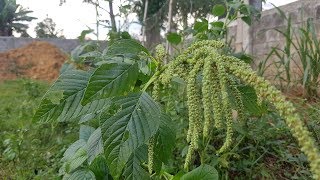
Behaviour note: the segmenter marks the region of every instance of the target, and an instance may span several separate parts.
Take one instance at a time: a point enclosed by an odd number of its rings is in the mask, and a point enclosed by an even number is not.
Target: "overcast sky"
[[[43,20],[48,15],[57,25],[57,29],[63,29],[63,35],[67,38],[77,38],[82,30],[88,29],[87,26],[93,29],[97,29],[96,28],[95,24],[96,20],[95,10],[94,6],[82,3],[83,0],[66,0],[66,3],[59,7],[60,0],[17,0],[17,3],[22,5],[24,7],[34,11],[31,15],[39,19],[32,21],[32,22],[28,31],[31,36],[35,36],[34,29],[37,23]],[[269,4],[272,3],[278,6],[283,5],[297,0],[267,0],[268,3],[264,5],[264,9],[267,9],[273,7]],[[129,28],[129,33],[137,36],[140,32],[140,26],[134,23],[132,23]],[[100,27],[100,39],[104,39],[108,31],[106,28]],[[119,4],[121,4],[123,0],[114,0],[115,13],[118,13],[118,8]],[[134,15],[132,15],[129,19],[133,21],[135,20]],[[103,17],[108,15],[105,13],[101,12]],[[92,39],[97,38],[93,35],[90,35]],[[108,8],[106,3],[104,7]]]

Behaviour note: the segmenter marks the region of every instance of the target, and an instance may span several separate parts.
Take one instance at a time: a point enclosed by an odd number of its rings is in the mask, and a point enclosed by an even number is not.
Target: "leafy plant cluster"
[[[55,178],[61,165],[60,160],[66,147],[75,139],[74,135],[78,128],[72,124],[60,123],[36,123],[32,121],[32,117],[43,95],[48,87],[48,83],[39,82],[23,79],[3,82],[0,83],[0,130],[0,177],[3,179],[49,179]]]
[[[240,0],[227,0],[216,3],[218,2],[213,3],[216,4],[212,7],[211,14],[215,17],[219,19],[211,22],[205,18],[197,19],[194,24],[192,28],[188,28],[181,32],[180,34],[173,32],[167,34],[167,40],[173,45],[177,45],[183,42],[183,40],[187,40],[190,34],[196,38],[194,39],[203,40],[223,40],[226,44],[230,43],[233,39],[229,39],[228,32],[228,28],[231,23],[239,19],[245,22],[246,24],[251,25],[254,20],[259,19],[261,15],[259,10],[252,6],[247,4]]]
[[[246,172],[263,158],[267,161],[278,160],[280,155],[285,162],[300,166],[307,166],[305,156],[296,157],[297,153],[282,153],[285,149],[277,150],[278,144],[265,140],[264,136],[253,138],[255,131],[250,132],[250,127],[263,129],[269,126],[261,120],[273,118],[277,128],[270,128],[270,131],[277,131],[286,133],[290,130],[308,159],[315,178],[319,177],[319,153],[314,141],[291,103],[287,102],[280,92],[255,74],[246,63],[230,55],[230,48],[222,43],[210,39],[223,39],[226,35],[226,24],[238,18],[252,18],[252,9],[240,3],[235,9],[236,1],[227,6],[219,5],[214,7],[213,13],[218,16],[226,15],[226,22],[217,22],[223,27],[215,28],[204,19],[194,25],[196,41],[169,64],[163,64],[163,59],[167,58],[163,47],[157,46],[154,58],[149,51],[134,40],[127,38],[114,42],[102,52],[90,44],[79,46],[72,54],[72,60],[61,69],[61,75],[44,96],[33,119],[42,121],[79,122],[79,139],[66,150],[62,158],[63,164],[58,173],[66,179],[77,179],[81,178],[96,179],[217,179],[223,175],[242,173],[241,169]],[[310,171],[293,173],[295,175],[310,176]],[[274,177],[266,171],[261,171],[261,177]],[[258,142],[270,143],[270,148],[266,149]],[[283,147],[289,147],[291,140],[287,143],[280,141]],[[283,117],[288,128],[281,124]],[[182,40],[178,36],[177,45]],[[258,119],[261,123],[252,123]],[[284,167],[288,164],[278,163]],[[83,36],[91,31],[83,32]],[[237,167],[234,171],[229,167]],[[250,159],[246,161],[243,157]]]
[[[218,172],[215,167],[211,165],[212,157],[222,157],[231,152],[237,146],[233,146],[236,125],[245,128],[254,113],[263,113],[269,109],[273,111],[278,111],[283,118],[309,160],[311,169],[316,179],[319,175],[319,153],[314,141],[296,113],[292,104],[286,101],[284,96],[262,78],[257,76],[246,63],[236,58],[224,55],[223,43],[215,41],[200,41],[195,43],[173,61],[165,66],[161,63],[165,55],[164,48],[158,47],[155,58],[151,56],[148,50],[134,40],[120,40],[112,44],[105,52],[99,61],[90,67],[78,69],[71,64],[66,67],[59,78],[52,86],[44,96],[34,117],[35,120],[48,121],[57,120],[61,122],[77,121],[80,126],[79,140],[75,142],[65,151],[63,160],[64,164],[60,170],[60,174],[69,179],[77,179],[81,177],[95,178],[134,179],[165,178],[170,179],[175,177],[183,179],[201,178],[218,179]],[[184,166],[171,164],[172,160],[171,155],[174,148],[176,139],[186,138],[183,142],[187,145],[182,155]],[[173,125],[180,121],[187,121],[189,125],[178,127]],[[172,95],[181,99],[176,102]],[[251,92],[251,96],[247,96],[246,91]],[[175,170],[167,169],[171,165]],[[182,133],[177,136],[177,131]],[[182,112],[176,111],[182,108]]]

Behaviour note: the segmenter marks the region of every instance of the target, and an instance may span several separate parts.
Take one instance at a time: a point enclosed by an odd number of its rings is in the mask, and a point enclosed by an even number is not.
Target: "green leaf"
[[[147,154],[148,154],[146,145],[143,145],[135,150],[131,155],[129,158],[125,168],[123,174],[126,180],[134,180],[138,179],[142,180],[146,180],[150,179],[148,172],[141,166],[142,163],[147,161]]]
[[[194,30],[198,32],[198,33],[201,32],[209,30],[208,29],[208,21],[204,19],[203,18],[201,22],[199,21],[197,21],[194,25]]]
[[[253,62],[253,58],[249,55],[243,52],[238,52],[240,53],[233,53],[232,56],[233,56],[243,61],[244,61],[244,62],[249,64]]]
[[[134,86],[138,77],[138,71],[139,71],[137,63],[130,64],[124,63],[117,64],[118,63],[104,64],[99,67],[92,75],[90,79],[83,98],[82,102],[83,106],[93,100],[99,99],[106,98],[119,95],[123,95],[131,90]]]
[[[252,20],[250,16],[244,16],[240,18],[248,25],[251,25],[252,24]]]
[[[76,63],[80,63],[82,60],[81,56],[86,54],[90,52],[96,52],[97,47],[98,48],[96,43],[92,41],[90,41],[83,44],[82,44],[78,46],[74,49],[72,50],[70,54],[73,61],[78,62]]]
[[[253,87],[249,86],[237,86],[238,90],[241,92],[243,104],[244,104],[245,110],[249,112],[250,114],[258,116],[263,114],[263,113],[267,112],[267,108],[264,106],[259,106],[257,102],[257,96],[255,91]]]
[[[135,149],[144,144],[155,134],[159,127],[160,115],[160,108],[148,94],[144,92],[140,93],[132,94],[126,97],[122,97],[114,100],[114,105],[107,109],[101,116],[101,127],[104,141],[104,151],[111,173],[116,180],[121,174],[124,167],[130,156],[134,151]]]
[[[138,42],[136,40],[130,39],[122,39],[115,42],[107,49],[106,54],[108,56],[120,56],[132,58],[136,57],[139,53],[143,52],[147,54],[150,54],[148,50]]]
[[[155,169],[158,174],[161,169],[163,163],[167,163],[171,156],[172,156],[172,152],[174,148],[175,144],[176,132],[176,128],[172,121],[172,120],[169,116],[164,113],[161,114],[161,119],[159,129],[156,135],[156,139],[155,150],[154,155],[155,153]]]
[[[95,31],[91,29],[87,29],[89,30],[84,30],[82,31],[80,36],[78,36],[78,38],[80,42],[84,42],[86,35],[87,35],[91,33]]]
[[[181,178],[185,173],[183,171],[179,171],[178,173],[174,175],[174,177],[170,180],[180,180]]]
[[[214,167],[207,165],[202,165],[197,168],[186,174],[181,177],[181,180],[214,180],[218,180],[219,178],[218,172],[217,171]]]
[[[99,154],[103,153],[103,146],[101,134],[101,128],[97,128],[91,135],[88,140],[87,143],[87,151],[89,165]]]
[[[66,165],[66,169],[68,173],[71,172],[82,165],[87,159],[88,158],[87,156],[87,152],[85,148],[79,148],[74,155],[71,160],[68,161]]]
[[[84,148],[86,145],[86,141],[82,139],[80,139],[78,140],[69,146],[67,150],[65,151],[63,156],[62,161],[68,161],[72,159],[77,151],[81,148]]]
[[[101,156],[96,157],[92,163],[90,164],[89,168],[94,174],[96,178],[96,179],[101,180],[112,180],[112,178],[110,174],[108,169],[106,160],[104,156],[103,155],[99,155]]]
[[[72,173],[70,177],[69,176],[68,180],[94,180],[96,179],[94,173],[92,171],[85,169],[80,169]]]
[[[225,6],[221,4],[218,4],[214,6],[212,10],[212,14],[215,16],[221,16],[225,14],[226,10]]]
[[[181,34],[180,36],[179,34],[170,32],[170,33],[167,34],[167,40],[171,43],[176,45],[180,43],[182,40]]]
[[[98,113],[102,109],[108,104],[110,103],[110,100],[106,99],[97,100],[87,104],[86,106],[82,106],[80,103],[91,74],[92,73],[80,70],[72,69],[67,69],[62,73],[58,79],[47,92],[44,96],[33,118],[34,120],[39,121],[44,121],[57,120],[61,122],[66,121],[70,121],[78,119],[85,115],[93,112]]]
[[[79,55],[80,58],[94,58],[99,59],[101,56],[101,52],[100,52],[96,50],[94,51],[92,51],[84,53]],[[97,61],[96,59],[95,61]]]
[[[80,127],[79,134],[79,139],[84,139],[82,140],[88,141],[88,140],[90,136],[95,130],[96,129],[90,126],[85,125],[81,125]]]
[[[218,21],[214,21],[216,22],[209,23],[215,28],[217,28],[222,29],[224,25],[224,22]]]

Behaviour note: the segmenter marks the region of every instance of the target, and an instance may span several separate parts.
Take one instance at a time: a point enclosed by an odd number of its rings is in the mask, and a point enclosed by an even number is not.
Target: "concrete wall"
[[[56,46],[62,50],[63,51],[68,53],[70,52],[76,47],[80,44],[78,40],[72,39],[64,39],[44,38],[35,39],[31,38],[25,38],[7,37],[0,37],[0,52],[3,52],[12,49],[18,48],[26,45],[32,42],[37,41],[43,41],[48,42]],[[101,43],[104,47],[106,43],[102,41],[101,40]]]
[[[271,48],[276,46],[283,47],[285,43],[284,37],[278,32],[273,29],[278,29],[282,30],[286,28],[287,22],[284,18],[282,18],[276,9],[262,11],[262,15],[260,20],[256,22],[249,28],[245,23],[240,20],[236,22],[232,23],[229,29],[229,38],[233,38],[232,45],[237,51],[245,51],[253,55],[257,62],[265,57],[271,50]],[[289,15],[292,19],[292,23],[294,27],[298,27],[307,21],[308,18],[313,18],[315,25],[320,37],[320,0],[300,0],[295,2],[279,7],[285,13],[288,18]]]

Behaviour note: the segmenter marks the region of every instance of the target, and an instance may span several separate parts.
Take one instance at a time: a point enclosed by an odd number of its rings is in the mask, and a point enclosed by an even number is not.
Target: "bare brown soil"
[[[62,65],[68,58],[68,56],[57,48],[57,47],[49,43],[45,42],[38,41],[30,43],[26,46],[16,49],[11,50],[6,52],[0,53],[0,81],[6,80],[10,80],[23,77],[28,78],[47,81],[52,81],[56,79],[59,75],[59,71]]]

